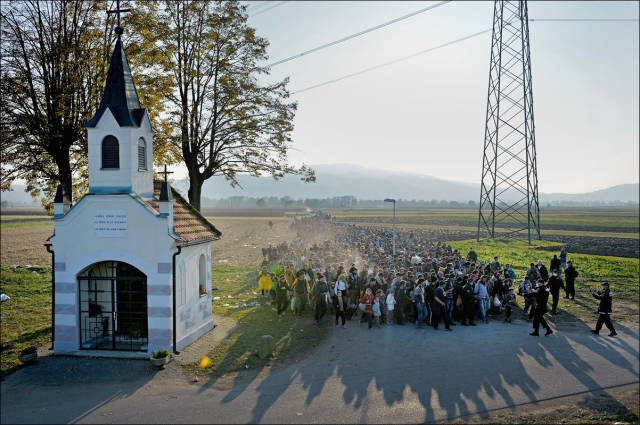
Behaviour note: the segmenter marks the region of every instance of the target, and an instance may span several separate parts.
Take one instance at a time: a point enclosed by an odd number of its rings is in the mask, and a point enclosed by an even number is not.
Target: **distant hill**
[[[479,184],[452,181],[426,175],[376,170],[351,164],[340,164],[336,165],[311,165],[316,170],[317,180],[314,184],[304,183],[294,176],[288,176],[278,182],[269,177],[260,177],[240,176],[239,181],[244,190],[231,188],[224,178],[215,177],[205,182],[203,189],[203,197],[213,199],[227,198],[232,196],[261,197],[282,197],[287,196],[293,199],[316,198],[327,198],[350,195],[362,200],[374,200],[389,197],[408,200],[442,200],[464,202],[471,200],[477,202],[479,197]],[[540,204],[591,203],[640,203],[640,187],[638,183],[619,185],[593,192],[573,194],[561,193],[539,193]],[[186,192],[187,182],[177,182]]]
[[[563,193],[539,194],[540,202],[550,203],[587,202],[626,202],[639,203],[640,193],[640,187],[638,183],[633,184],[628,184],[618,185],[604,189],[586,193],[571,194]]]
[[[205,182],[203,189],[203,205],[207,206],[207,199],[217,199],[241,196],[258,198],[265,197],[289,197],[293,199],[315,198],[320,199],[342,196],[353,196],[360,200],[379,200],[389,197],[407,200],[438,200],[455,201],[465,203],[471,200],[478,202],[479,194],[479,184],[452,181],[426,175],[377,170],[350,164],[336,164],[334,165],[311,165],[316,171],[317,179],[316,183],[305,183],[295,176],[288,176],[278,181],[270,177],[239,176],[239,181],[243,189],[234,189],[221,177],[215,177]],[[640,187],[638,183],[613,186],[609,188],[592,192],[575,194],[561,193],[539,193],[541,206],[548,204],[555,205],[618,203],[640,203]],[[24,186],[16,184],[13,191],[1,192],[3,206],[8,205],[16,207],[40,207],[39,202],[33,200],[28,193],[24,192]],[[189,183],[183,180],[173,182],[174,187],[185,194]]]
[[[340,196],[353,196],[359,199],[381,199],[388,197],[411,200],[446,200],[466,202],[480,196],[476,185],[445,180],[430,176],[386,171],[380,171],[349,164],[339,164],[337,165],[316,165],[312,166],[316,171],[317,181],[313,183],[305,183],[295,176],[288,176],[278,181],[268,177],[260,177],[240,176],[239,181],[244,190],[234,190],[222,177],[215,177],[204,183],[203,196],[210,198],[224,198],[232,196],[263,197],[275,196],[280,197],[288,196],[294,199],[315,198],[324,198]]]

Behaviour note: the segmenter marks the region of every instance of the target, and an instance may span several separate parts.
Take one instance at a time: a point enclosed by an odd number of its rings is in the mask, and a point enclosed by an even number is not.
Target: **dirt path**
[[[222,232],[222,238],[213,244],[213,262],[227,262],[233,264],[254,264],[258,266],[262,260],[262,248],[267,247],[271,244],[275,246],[283,242],[289,242],[295,239],[297,233],[290,228],[292,219],[264,218],[253,218],[209,217],[210,221]],[[270,221],[274,223],[272,227],[268,226]]]

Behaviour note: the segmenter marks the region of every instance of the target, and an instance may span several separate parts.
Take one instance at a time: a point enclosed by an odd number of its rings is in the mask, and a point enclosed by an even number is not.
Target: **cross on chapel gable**
[[[161,171],[157,174],[163,174],[164,176],[164,180],[165,182],[169,181],[167,179],[168,174],[172,174],[174,172],[171,172],[167,171],[167,166],[165,163],[164,167],[164,171]]]

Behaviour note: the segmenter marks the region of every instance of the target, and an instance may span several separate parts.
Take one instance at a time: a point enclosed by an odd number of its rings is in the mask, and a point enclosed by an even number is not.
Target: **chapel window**
[[[110,135],[104,138],[102,142],[102,151],[101,155],[102,161],[102,169],[119,169],[119,144],[117,139],[114,136]]]
[[[137,147],[138,151],[138,170],[140,171],[144,170],[145,171],[147,170],[146,147],[146,143],[143,137],[139,138]]]
[[[199,295],[202,296],[207,294],[206,285],[206,275],[207,277],[206,268],[206,259],[204,254],[201,254],[199,258]]]

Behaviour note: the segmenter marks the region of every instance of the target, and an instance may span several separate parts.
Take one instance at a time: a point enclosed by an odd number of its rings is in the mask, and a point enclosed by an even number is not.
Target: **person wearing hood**
[[[536,267],[537,267],[540,278],[542,278],[545,283],[549,280],[549,272],[546,267],[543,263],[542,260],[538,260],[538,263]]]

